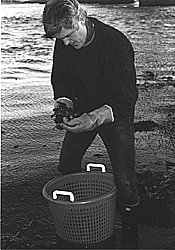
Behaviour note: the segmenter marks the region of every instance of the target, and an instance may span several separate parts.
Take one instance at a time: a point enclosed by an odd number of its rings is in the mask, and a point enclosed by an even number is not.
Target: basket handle
[[[90,171],[90,168],[93,167],[100,167],[102,171],[102,172],[106,172],[105,165],[98,163],[88,163],[86,167],[86,171]]]
[[[66,195],[70,196],[70,201],[73,202],[74,202],[75,198],[74,200],[74,194],[72,192],[68,191],[54,190],[53,193],[53,198],[54,200],[57,199],[57,195]]]

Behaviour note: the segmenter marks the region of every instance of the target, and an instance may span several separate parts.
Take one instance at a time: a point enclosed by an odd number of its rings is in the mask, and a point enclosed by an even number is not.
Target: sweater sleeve
[[[134,52],[130,43],[125,37],[122,41],[120,41],[119,49],[117,49],[115,45],[113,50],[112,48],[111,51],[106,57],[105,64],[105,73],[104,71],[106,83],[108,87],[106,104],[108,104],[113,110],[115,120],[119,120],[133,113],[134,106],[136,102],[138,94],[136,84],[136,75],[134,63]]]
[[[68,60],[69,60],[65,49],[62,43],[62,41],[58,40],[56,40],[53,57],[53,64],[51,78],[51,83],[53,88],[54,98],[55,100],[60,97],[66,97],[70,99],[72,99],[72,87],[70,75],[69,66]]]

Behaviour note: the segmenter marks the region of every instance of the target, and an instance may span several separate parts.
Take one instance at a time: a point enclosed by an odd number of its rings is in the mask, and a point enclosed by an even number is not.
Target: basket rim
[[[74,202],[58,200],[54,200],[47,194],[46,190],[47,186],[54,182],[55,181],[60,179],[65,178],[65,179],[71,177],[72,175],[76,176],[87,175],[101,175],[99,176],[103,175],[103,178],[105,174],[106,175],[111,178],[113,178],[113,175],[108,173],[98,173],[90,172],[88,172],[83,173],[79,173],[64,175],[59,176],[51,180],[45,184],[42,190],[42,193],[44,197],[45,198],[50,202],[55,203],[53,204],[68,205],[83,205],[96,203],[105,199],[109,199],[112,195],[116,194],[118,189],[117,188],[114,183],[114,186],[108,193],[101,195],[97,197],[92,198],[86,201],[74,201]]]

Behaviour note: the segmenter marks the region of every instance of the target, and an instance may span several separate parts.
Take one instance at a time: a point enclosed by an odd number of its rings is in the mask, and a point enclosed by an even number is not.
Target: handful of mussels
[[[65,103],[63,103],[59,102],[57,107],[53,109],[54,113],[55,114],[51,115],[51,118],[55,117],[54,122],[55,120],[57,130],[58,129],[63,129],[60,126],[60,125],[63,121],[63,117],[67,117],[68,119],[69,120],[70,120],[77,116],[78,115],[74,113],[73,109],[67,107]]]

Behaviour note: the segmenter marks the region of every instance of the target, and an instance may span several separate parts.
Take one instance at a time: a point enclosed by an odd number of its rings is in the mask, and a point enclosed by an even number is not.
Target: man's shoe
[[[122,228],[122,235],[121,248],[124,249],[138,249],[138,229],[135,229],[131,227],[132,228]]]
[[[138,247],[138,205],[134,206],[127,206],[119,204],[121,205],[122,229],[122,235],[121,248],[126,249],[137,249]]]

